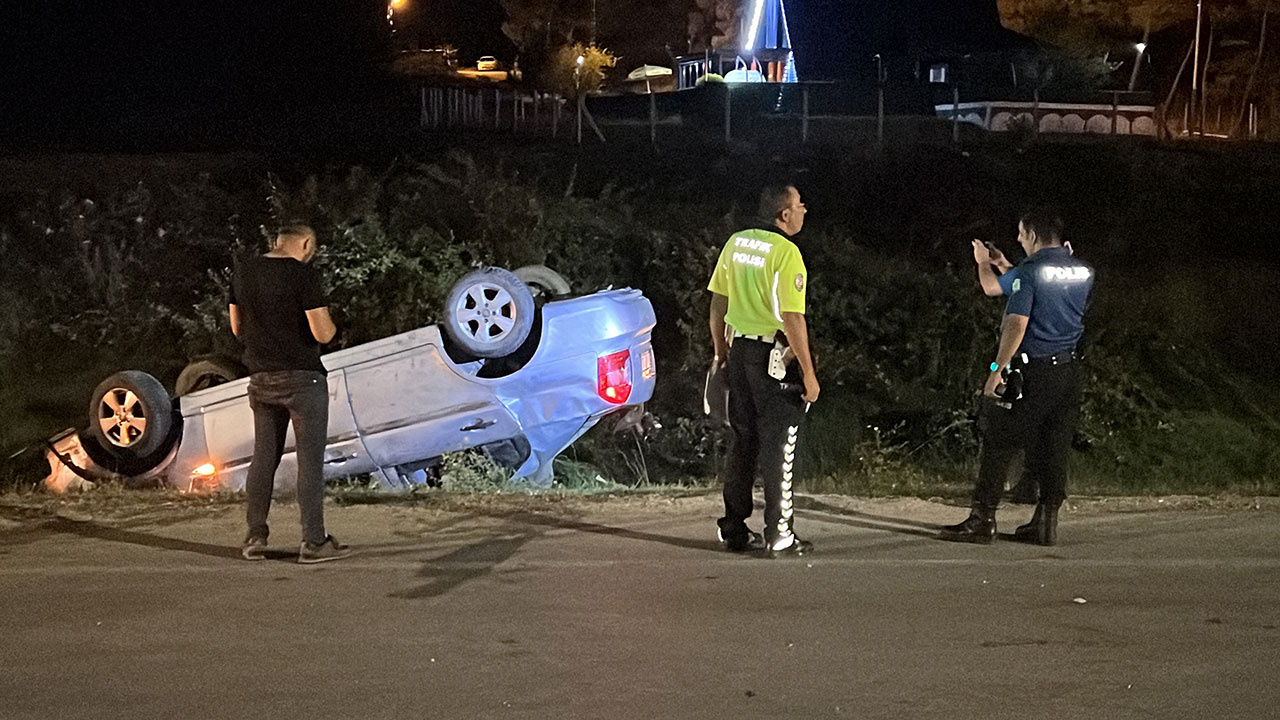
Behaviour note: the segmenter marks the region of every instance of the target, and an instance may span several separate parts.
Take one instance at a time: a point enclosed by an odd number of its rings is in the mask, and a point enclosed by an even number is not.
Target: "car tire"
[[[180,373],[175,384],[174,397],[180,397],[232,381],[244,377],[248,374],[247,369],[239,362],[231,358],[219,356],[212,356],[193,360]]]
[[[571,291],[569,283],[557,272],[543,265],[531,265],[516,269],[514,273],[531,291],[535,297],[557,297],[569,295]]]
[[[518,350],[529,335],[534,322],[535,306],[532,292],[513,272],[500,268],[483,268],[467,275],[454,286],[447,299],[444,327],[451,340],[467,352],[478,358],[494,358],[506,356]]]
[[[116,373],[102,382],[94,391],[89,408],[89,428],[92,435],[102,448],[117,458],[127,461],[140,461],[155,455],[170,438],[174,424],[172,402],[163,385],[148,373],[130,370]]]

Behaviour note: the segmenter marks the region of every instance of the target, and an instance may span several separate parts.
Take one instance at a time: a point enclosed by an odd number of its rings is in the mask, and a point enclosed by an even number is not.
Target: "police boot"
[[[1040,535],[1040,529],[1043,523],[1044,517],[1044,504],[1037,504],[1032,517],[1029,522],[1016,528],[1011,538],[1016,542],[1031,543],[1038,543]]]
[[[976,506],[971,511],[970,515],[964,522],[954,525],[942,526],[939,538],[946,541],[991,544],[996,534],[995,510]]]
[[[1041,524],[1038,541],[1041,546],[1055,546],[1057,543],[1057,526],[1059,509],[1059,505],[1044,505],[1043,520]]]
[[[1014,541],[1045,546],[1052,546],[1056,544],[1056,529],[1058,513],[1058,507],[1041,503],[1037,505],[1032,518],[1027,524],[1018,527],[1013,534]]]

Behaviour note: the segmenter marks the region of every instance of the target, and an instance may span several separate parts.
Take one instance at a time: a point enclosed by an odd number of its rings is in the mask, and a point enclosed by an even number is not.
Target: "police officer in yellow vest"
[[[728,373],[729,409],[732,445],[724,472],[725,516],[718,521],[720,540],[729,551],[740,552],[768,548],[769,556],[802,555],[812,550],[812,543],[800,540],[794,532],[793,482],[795,477],[797,445],[808,405],[818,399],[820,388],[814,371],[804,313],[808,276],[800,250],[791,239],[803,226],[806,209],[794,185],[765,187],[759,202],[761,226],[735,233],[724,246],[707,289],[713,293],[709,321],[715,356],[712,370]],[[763,536],[750,530],[745,522],[753,510],[752,489],[757,472],[761,476],[765,494],[765,526]]]

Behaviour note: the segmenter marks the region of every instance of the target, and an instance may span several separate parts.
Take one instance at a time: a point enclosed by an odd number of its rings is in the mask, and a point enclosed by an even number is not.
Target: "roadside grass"
[[[1150,429],[1130,429],[1104,440],[1087,452],[1075,454],[1073,483],[1075,492],[1102,495],[1166,495],[1171,494],[1280,496],[1280,428],[1267,421],[1247,421],[1207,412],[1170,414],[1165,421]]]
[[[326,496],[336,506],[377,506],[425,508],[442,511],[556,511],[621,501],[664,502],[689,498],[718,497],[719,485],[713,477],[704,480],[688,479],[680,484],[632,487],[621,485],[581,489],[558,484],[545,489],[515,483],[497,484],[483,488],[422,487],[408,493],[386,493],[375,490],[368,483],[348,482],[330,485]],[[0,492],[0,517],[11,519],[59,516],[74,520],[99,520],[167,524],[228,512],[238,512],[244,505],[244,493],[187,494],[171,489],[133,489],[107,483],[87,492],[55,495],[33,486]],[[1179,489],[1170,483],[1121,493],[1111,482],[1095,483],[1086,478],[1072,477],[1071,502],[1106,508],[1188,509],[1219,508],[1259,509],[1279,507],[1274,502],[1280,494],[1274,485],[1237,484],[1226,490],[1212,486],[1201,492]],[[886,500],[909,498],[958,505],[967,505],[973,486],[972,479],[947,478],[915,470],[892,471],[870,476],[833,475],[800,483],[800,493]]]
[[[1128,428],[1098,440],[1086,450],[1073,452],[1069,495],[1078,498],[1193,496],[1212,498],[1280,497],[1280,429],[1268,420],[1243,420],[1209,412],[1174,412],[1149,428]],[[526,497],[530,503],[555,502],[558,498],[602,501],[625,496],[685,497],[717,492],[718,478],[710,474],[641,480],[630,462],[582,460],[575,452],[555,460],[555,481],[546,489],[511,478],[511,473],[476,453],[459,453],[446,456],[436,488],[423,483],[406,493],[381,493],[368,475],[329,483],[328,495],[337,505],[418,504],[445,507],[483,501],[483,496]],[[889,442],[875,427],[868,434],[846,425],[813,428],[809,446],[802,450],[801,492],[876,498],[910,497],[960,503],[968,502],[976,475],[976,442],[965,460],[958,462],[920,450],[919,444]],[[40,509],[50,513],[84,513],[109,516],[120,513],[171,512],[177,517],[243,503],[242,493],[186,494],[170,489],[133,489],[107,482],[88,492],[54,495],[40,487],[40,462],[29,462],[22,474],[0,477],[0,507]]]
[[[667,497],[701,496],[712,489],[712,483],[691,478],[667,483],[624,484],[610,477],[608,473],[589,463],[564,457],[555,459],[553,483],[547,487],[540,487],[511,477],[511,473],[477,453],[458,453],[446,456],[437,488],[424,484],[414,486],[407,493],[388,493],[378,490],[374,479],[368,476],[331,483],[327,494],[338,504],[349,505],[454,502],[468,497],[489,496],[522,496],[541,499],[570,498],[588,498],[606,500],[611,497],[641,495],[659,495]]]
[[[1072,452],[1068,494],[1073,496],[1116,497],[1191,495],[1219,497],[1280,497],[1280,429],[1267,420],[1243,420],[1211,412],[1173,412],[1150,428],[1128,428],[1101,439],[1087,449]],[[911,496],[922,498],[967,499],[972,492],[976,474],[976,443],[971,458],[959,464],[926,457],[916,458],[900,447],[874,441],[846,445],[846,466],[855,469],[819,474],[802,484],[807,491],[872,497]],[[814,454],[831,456],[833,442],[819,435]]]
[[[0,515],[7,516],[60,517],[75,521],[87,520],[140,521],[163,525],[223,512],[230,508],[243,506],[244,499],[241,493],[187,494],[171,489],[146,489],[126,488],[123,484],[107,483],[97,485],[92,490],[59,495],[48,492],[40,486],[27,483],[0,492]]]

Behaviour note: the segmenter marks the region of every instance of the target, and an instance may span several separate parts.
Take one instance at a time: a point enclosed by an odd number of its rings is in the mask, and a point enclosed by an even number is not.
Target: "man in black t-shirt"
[[[288,425],[292,422],[296,444],[297,470],[297,494],[302,519],[303,537],[298,562],[315,563],[347,557],[352,551],[325,532],[323,516],[323,454],[327,437],[329,392],[319,347],[337,334],[321,292],[317,273],[309,264],[316,254],[316,235],[310,227],[301,224],[282,228],[270,253],[240,261],[233,276],[230,318],[232,331],[244,344],[243,360],[251,373],[248,392],[255,423],[254,452],[246,483],[248,532],[241,552],[247,560],[264,559],[269,531],[267,522],[275,475],[283,453]]]

